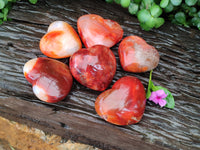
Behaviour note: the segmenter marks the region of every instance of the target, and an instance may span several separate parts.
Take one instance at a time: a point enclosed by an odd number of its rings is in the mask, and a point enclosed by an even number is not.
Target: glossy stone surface
[[[40,57],[41,58],[36,58],[28,61],[24,66],[23,70],[25,78],[32,84],[34,93],[39,99],[50,103],[54,103],[59,101],[65,98],[71,90],[73,79],[69,69],[67,65],[63,63],[53,59]]]
[[[144,86],[138,78],[131,76],[126,76],[121,78],[113,85],[112,89],[107,90],[100,94],[97,98],[95,103],[95,107],[96,111],[98,114],[100,116],[105,120],[113,124],[120,125],[128,125],[138,123],[141,119],[143,115],[145,108],[146,103],[145,92]]]
[[[115,74],[116,70],[116,60],[114,55],[112,51],[108,48],[102,45],[97,45],[86,49],[82,49],[72,55],[70,59],[70,69],[73,76],[78,82],[87,87],[94,90],[101,91],[105,90],[108,86],[112,80]]]
[[[64,58],[69,57],[75,52],[79,50],[82,46],[80,39],[77,33],[73,28],[72,26],[65,22],[61,21],[56,21],[52,23],[51,23],[46,34],[44,35],[40,41],[40,49],[44,55],[45,55],[52,58]]]
[[[118,51],[121,64],[122,68],[126,71],[138,73],[143,72],[149,71],[157,67],[159,60],[160,57],[158,51],[152,46],[148,44],[147,44],[145,40],[137,36],[129,36],[127,37],[121,41]]]
[[[112,20],[108,19],[105,19],[98,15],[92,14],[88,14],[80,17],[79,18],[77,22],[78,30],[78,31],[83,42],[85,46],[86,47],[90,47],[96,45],[103,45],[108,47],[112,47],[113,46],[121,40],[123,36],[123,30],[120,25],[116,22]]]

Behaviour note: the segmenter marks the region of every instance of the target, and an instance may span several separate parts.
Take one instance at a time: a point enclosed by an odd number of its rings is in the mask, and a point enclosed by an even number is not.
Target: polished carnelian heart
[[[119,46],[118,53],[119,51],[119,56],[121,64],[121,65],[125,71],[127,71],[137,73],[149,71],[157,67],[157,66],[159,62],[159,54],[157,50],[152,46],[146,43],[146,41],[141,38],[137,36],[129,36],[122,40],[122,41]]]
[[[45,55],[52,58],[64,58],[69,57],[75,52],[82,48],[82,44],[80,39],[78,35],[71,25],[68,24],[68,23],[61,21],[55,21],[49,25],[47,33],[44,35],[40,41],[40,49],[44,55]]]
[[[103,45],[109,47],[109,48],[113,46],[121,40],[123,36],[123,30],[120,25],[116,22],[112,20],[108,19],[103,19],[101,16],[93,14],[88,14],[80,17],[77,22],[78,30],[78,31],[83,42],[85,46],[86,47],[90,47],[96,45]]]
[[[29,60],[24,66],[23,70],[25,78],[32,84],[34,93],[39,99],[50,103],[54,103],[59,101],[65,98],[71,90],[73,79],[69,69],[67,65],[59,61],[48,58],[44,58],[40,57],[42,58],[37,58]]]
[[[70,69],[73,76],[78,82],[87,87],[94,90],[101,91],[105,90],[111,82],[115,74],[116,70],[116,60],[114,55],[112,51],[108,48],[102,45],[97,45],[86,49],[82,49],[78,51],[71,56],[70,61]]]
[[[95,103],[95,107],[97,114],[103,118],[105,120],[113,124],[120,125],[128,125],[138,123],[141,119],[143,115],[145,108],[146,103],[145,92],[144,86],[138,78],[131,76],[125,76],[127,77],[123,77],[116,82],[111,89],[105,91],[98,96]]]

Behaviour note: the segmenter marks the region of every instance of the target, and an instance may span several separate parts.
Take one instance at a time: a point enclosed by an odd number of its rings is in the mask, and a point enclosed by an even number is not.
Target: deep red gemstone
[[[95,103],[95,107],[96,111],[98,114],[100,116],[105,120],[113,124],[120,125],[128,125],[138,123],[141,119],[143,115],[145,108],[146,103],[145,92],[144,86],[138,78],[131,76],[125,76],[127,77],[123,77],[116,82],[111,89],[109,89],[100,94],[97,98]]]
[[[102,45],[97,45],[86,49],[82,49],[78,51],[71,56],[70,61],[70,69],[72,74],[75,79],[83,85],[94,90],[101,91],[105,90],[111,82],[115,74],[116,70],[116,60],[114,55],[112,51],[108,48]]]
[[[54,103],[59,101],[65,98],[71,90],[73,79],[69,69],[67,65],[59,61],[48,58],[44,58],[40,57],[42,58],[36,58],[31,60],[25,64],[24,69],[24,74],[26,79],[32,84],[34,93],[38,98],[42,100],[50,103]]]

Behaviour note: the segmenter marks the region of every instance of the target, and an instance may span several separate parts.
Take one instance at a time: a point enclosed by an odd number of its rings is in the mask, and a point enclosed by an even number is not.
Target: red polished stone
[[[120,125],[128,125],[138,123],[141,119],[143,115],[145,108],[146,103],[145,92],[144,86],[138,78],[131,76],[125,76],[127,77],[123,77],[116,82],[113,86],[112,89],[109,89],[100,94],[97,98],[95,103],[95,107],[97,114],[103,118],[105,120],[113,124]]]
[[[78,82],[85,86],[94,90],[101,91],[105,90],[111,82],[115,74],[116,70],[116,60],[114,55],[112,51],[108,48],[102,45],[97,45],[86,49],[82,49],[72,55],[70,59],[70,69],[73,76]]]
[[[88,14],[80,17],[77,22],[78,30],[80,36],[85,46],[86,47],[90,47],[96,45],[103,45],[108,47],[112,47],[113,46],[121,40],[123,36],[123,30],[120,25],[116,22],[112,20],[108,19],[105,19],[100,16],[93,14]]]
[[[137,36],[129,36],[122,40],[122,41],[119,46],[118,53],[119,51],[119,56],[121,64],[121,65],[125,71],[133,72],[137,73],[149,71],[157,67],[157,66],[159,62],[159,54],[157,50],[152,46],[146,43],[146,41],[141,38]]]
[[[47,102],[52,103],[58,102],[66,97],[70,91],[72,86],[73,79],[69,69],[67,65],[59,61],[48,58],[44,58],[40,57],[42,58],[36,58],[29,61],[24,65],[24,75],[27,80],[32,84],[34,94],[40,99]]]

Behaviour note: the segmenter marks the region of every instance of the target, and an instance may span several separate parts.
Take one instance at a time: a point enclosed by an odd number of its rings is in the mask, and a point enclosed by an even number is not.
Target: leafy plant
[[[161,86],[155,86],[153,83],[152,78],[152,74],[153,70],[151,70],[149,80],[146,96],[146,98],[152,101],[157,104],[158,104],[162,107],[165,106],[165,107],[173,109],[175,107],[175,103],[174,98],[171,92],[167,89]],[[166,103],[163,103],[164,102]]]
[[[29,0],[30,3],[35,4],[37,3],[37,0]]]
[[[153,28],[158,28],[164,24],[165,20],[169,20],[173,23],[180,25],[183,25],[187,27],[195,27],[200,30],[200,10],[198,9],[200,5],[200,0],[105,0],[106,2],[111,3],[116,3],[120,5],[125,8],[128,8],[129,13],[133,15],[137,16],[138,19],[140,23],[141,28],[147,31],[148,31]]]
[[[0,0],[0,24],[1,24],[5,21],[9,20],[8,15],[8,14],[12,7],[14,3],[15,3],[20,0]],[[30,3],[35,4],[37,3],[37,0],[29,0]]]

